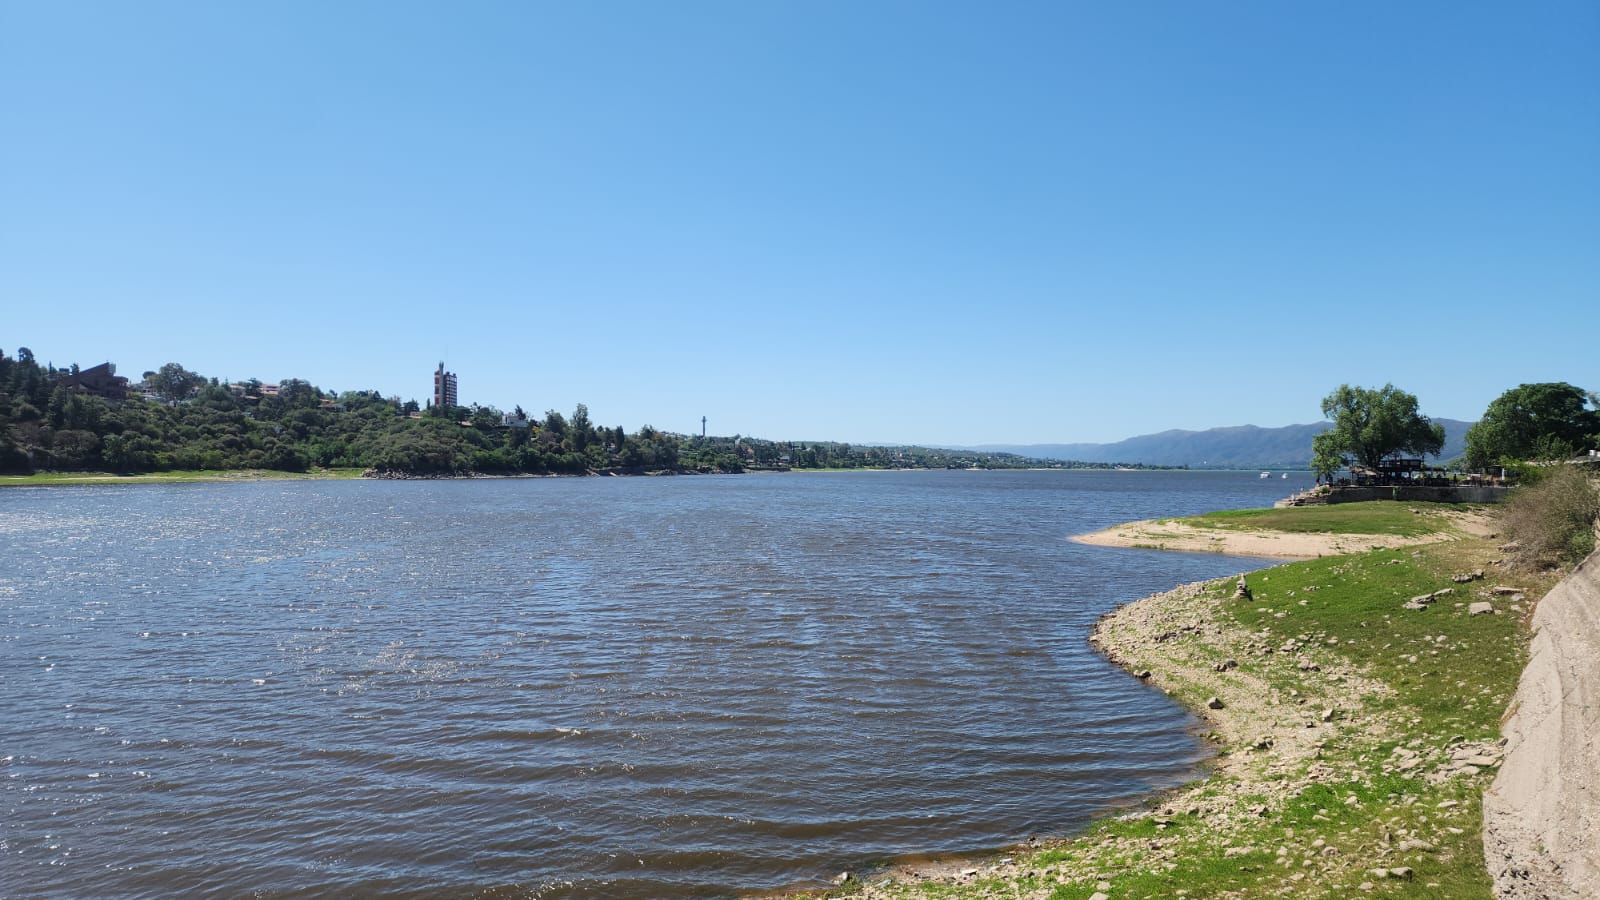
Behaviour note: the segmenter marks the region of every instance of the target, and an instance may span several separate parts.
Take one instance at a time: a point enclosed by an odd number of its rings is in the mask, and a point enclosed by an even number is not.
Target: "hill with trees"
[[[40,365],[24,347],[13,358],[0,353],[0,472],[71,471],[155,472],[159,471],[261,469],[302,472],[315,468],[358,468],[403,475],[739,472],[766,469],[1103,467],[1107,464],[1045,460],[1005,453],[911,447],[860,446],[828,441],[774,441],[746,437],[692,436],[668,432],[646,425],[633,432],[594,423],[582,403],[568,416],[551,409],[541,418],[529,417],[519,405],[509,416],[490,406],[419,409],[417,403],[368,391],[327,392],[298,378],[267,386],[257,379],[228,385],[170,362],[131,384],[108,364],[81,371]]]

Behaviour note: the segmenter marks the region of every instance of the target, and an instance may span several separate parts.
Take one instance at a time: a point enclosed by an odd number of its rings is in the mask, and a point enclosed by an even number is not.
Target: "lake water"
[[[1080,827],[1096,813],[1185,779],[1204,756],[1183,710],[1096,656],[1084,639],[1096,618],[1118,604],[1177,584],[1256,567],[1227,557],[1081,547],[1065,538],[1124,520],[1268,504],[1311,481],[1196,472],[911,472],[667,478],[310,482],[0,489],[0,896],[329,895],[607,897],[713,896],[819,882],[842,870],[903,855],[981,850]]]

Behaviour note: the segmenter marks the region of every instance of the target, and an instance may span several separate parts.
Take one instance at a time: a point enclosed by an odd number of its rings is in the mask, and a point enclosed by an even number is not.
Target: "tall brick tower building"
[[[434,375],[434,398],[433,403],[435,407],[447,406],[454,407],[459,405],[458,396],[457,377],[455,373],[446,371],[442,360]]]

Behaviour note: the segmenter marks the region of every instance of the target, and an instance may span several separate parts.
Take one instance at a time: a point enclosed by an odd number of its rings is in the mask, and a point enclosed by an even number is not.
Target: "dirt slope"
[[[1595,553],[1539,602],[1534,616],[1530,658],[1503,726],[1508,748],[1503,766],[1483,801],[1485,856],[1499,896],[1510,898],[1600,898],[1600,552]]]

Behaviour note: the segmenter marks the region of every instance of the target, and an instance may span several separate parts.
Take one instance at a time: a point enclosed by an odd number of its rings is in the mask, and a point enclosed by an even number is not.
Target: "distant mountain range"
[[[1107,444],[1092,443],[1016,445],[984,445],[968,449],[1012,453],[1039,458],[1091,462],[1222,468],[1309,468],[1313,436],[1332,427],[1330,422],[1267,428],[1249,425],[1215,428],[1203,431],[1170,430]],[[1465,432],[1474,423],[1450,419],[1434,419],[1445,427],[1446,444],[1437,461],[1454,459],[1465,453]]]

